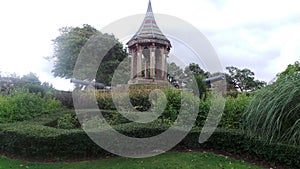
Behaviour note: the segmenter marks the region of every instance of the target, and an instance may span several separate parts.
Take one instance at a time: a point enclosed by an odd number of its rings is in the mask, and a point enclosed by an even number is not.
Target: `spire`
[[[169,41],[159,28],[156,23],[152,8],[151,1],[152,0],[149,0],[148,5],[147,11],[144,19],[139,29],[136,33],[127,43],[128,47],[132,46],[138,43],[156,43],[169,46],[170,48],[171,46],[170,41]]]
[[[147,15],[149,13],[153,13],[152,9],[151,0],[149,0],[148,4]]]

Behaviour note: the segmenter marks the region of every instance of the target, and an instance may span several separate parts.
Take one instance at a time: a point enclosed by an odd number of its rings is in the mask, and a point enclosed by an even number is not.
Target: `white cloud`
[[[207,0],[199,1],[185,0],[187,1],[156,0],[152,0],[153,9],[155,13],[162,13],[178,17],[189,22],[205,34],[215,48],[224,66],[232,65],[239,67],[247,67],[254,71],[259,78],[265,80],[272,79],[276,74],[284,69],[287,65],[292,63],[296,60],[300,60],[300,37],[299,33],[300,27],[300,14],[298,1],[294,0],[280,0],[276,1],[266,0],[244,0],[240,1],[234,0],[223,0],[211,1]],[[89,24],[99,29],[114,21],[123,17],[146,12],[148,0],[129,0],[125,1],[115,0],[84,0],[54,0],[50,1],[28,0],[24,1],[20,0],[2,1],[0,8],[0,19],[1,23],[0,34],[0,71],[5,72],[15,72],[20,75],[26,74],[31,71],[38,74],[42,80],[52,79],[51,82],[60,89],[67,88],[60,79],[54,79],[51,74],[51,70],[48,62],[42,58],[51,55],[53,47],[51,40],[59,35],[58,28],[65,26],[80,26],[83,24]]]

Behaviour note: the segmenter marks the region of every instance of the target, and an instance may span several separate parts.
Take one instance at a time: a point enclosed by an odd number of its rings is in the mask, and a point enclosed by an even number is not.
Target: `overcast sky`
[[[285,0],[217,0],[213,1],[209,0],[187,0],[183,1],[165,0],[152,0],[152,5],[154,13],[168,14],[177,17],[186,21],[198,28],[206,37],[215,49],[224,67],[229,66],[235,66],[239,68],[248,68],[254,71],[256,78],[267,82],[274,78],[276,74],[285,69],[288,65],[300,60],[300,16],[299,1]],[[51,56],[53,49],[52,39],[56,38],[59,34],[58,29],[65,26],[81,26],[84,24],[89,24],[99,30],[112,22],[127,16],[138,14],[145,14],[147,8],[148,0],[49,0],[42,1],[38,0],[10,0],[0,2],[0,46],[1,50],[0,57],[0,71],[6,73],[16,73],[21,76],[30,72],[36,73],[39,77],[41,81],[47,81],[53,84],[56,88],[66,90],[71,89],[71,85],[58,78],[54,79],[51,74],[52,66],[44,57]]]

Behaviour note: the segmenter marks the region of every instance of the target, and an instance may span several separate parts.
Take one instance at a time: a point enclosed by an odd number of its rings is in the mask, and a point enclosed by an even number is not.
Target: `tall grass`
[[[243,116],[244,120],[243,124],[245,132],[253,136],[256,136],[266,141],[273,142],[273,141],[287,143],[295,145],[300,145],[300,75],[297,75],[284,78],[278,80],[274,83],[258,91],[248,105]]]

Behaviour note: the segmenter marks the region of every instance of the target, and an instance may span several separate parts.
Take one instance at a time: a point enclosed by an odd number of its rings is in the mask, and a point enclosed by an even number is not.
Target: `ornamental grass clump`
[[[292,76],[288,76],[279,79],[274,83],[258,91],[248,105],[243,116],[244,118],[243,126],[246,133],[250,134],[251,136],[255,136],[269,142],[279,142],[286,143],[294,145],[300,145],[300,75],[297,73]]]

